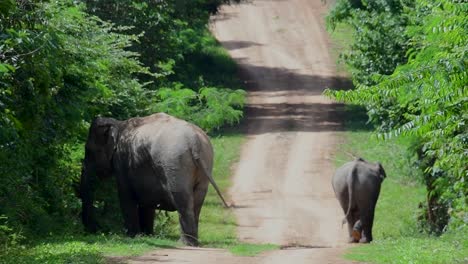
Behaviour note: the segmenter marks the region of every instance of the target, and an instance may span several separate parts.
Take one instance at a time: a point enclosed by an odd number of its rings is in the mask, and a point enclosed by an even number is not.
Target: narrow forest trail
[[[246,119],[242,127],[249,138],[242,149],[241,157],[233,177],[233,185],[230,191],[231,201],[237,206],[234,210],[238,220],[238,236],[241,241],[251,243],[271,243],[281,245],[284,249],[265,253],[255,257],[236,257],[223,249],[187,248],[160,250],[151,252],[144,256],[130,259],[130,263],[203,263],[208,264],[221,263],[225,264],[238,263],[349,263],[340,257],[347,246],[345,242],[345,229],[341,227],[342,212],[334,196],[330,181],[334,169],[332,161],[338,140],[337,131],[341,130],[339,106],[321,95],[324,89],[333,85],[341,79],[336,76],[335,62],[330,53],[330,45],[323,20],[327,7],[319,0],[256,0],[240,5],[225,6],[213,22],[211,30],[240,66],[242,77],[249,91]]]

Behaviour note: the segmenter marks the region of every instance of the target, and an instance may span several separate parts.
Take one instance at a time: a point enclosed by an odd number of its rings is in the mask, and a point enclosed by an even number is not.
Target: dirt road
[[[336,77],[335,62],[329,53],[330,44],[324,28],[323,17],[327,8],[320,0],[255,0],[250,3],[225,7],[213,21],[212,30],[218,39],[240,65],[241,74],[249,90],[247,118],[243,126],[248,137],[234,176],[230,196],[236,206],[235,213],[238,219],[238,236],[241,241],[256,243],[272,243],[284,246],[283,250],[264,253],[256,257],[234,257],[228,252],[218,249],[200,249],[188,248],[163,250],[149,253],[145,256],[133,259],[131,263],[169,262],[174,263],[244,263],[349,263],[341,259],[345,246],[345,230],[341,228],[342,213],[332,191],[330,178],[333,173],[333,154],[338,141],[336,131],[340,130],[339,107],[321,95],[324,88],[332,86],[341,79]]]

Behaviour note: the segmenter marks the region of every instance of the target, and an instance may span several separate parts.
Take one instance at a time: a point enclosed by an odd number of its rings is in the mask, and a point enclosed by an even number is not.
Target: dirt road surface
[[[234,264],[269,263],[348,263],[341,256],[347,246],[345,242],[345,229],[341,227],[342,212],[334,196],[330,181],[334,169],[332,161],[338,139],[337,131],[341,130],[339,106],[320,95],[325,88],[333,86],[341,80],[336,74],[335,61],[330,54],[330,46],[323,20],[327,7],[319,0],[255,0],[249,3],[224,7],[219,15],[215,17],[212,26],[213,33],[240,66],[241,75],[249,91],[246,119],[242,126],[248,138],[233,178],[233,185],[229,194],[236,207],[235,211],[238,221],[238,236],[241,241],[252,243],[270,243],[281,245],[284,249],[265,253],[255,257],[236,257],[224,250],[204,248],[187,248],[159,250],[140,257],[131,259],[129,263],[156,263],[160,262],[177,263]]]

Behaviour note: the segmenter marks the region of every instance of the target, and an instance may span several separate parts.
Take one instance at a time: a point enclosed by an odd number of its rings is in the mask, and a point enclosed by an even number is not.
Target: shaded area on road
[[[258,134],[280,132],[313,132],[336,131],[341,131],[345,129],[340,122],[341,117],[344,113],[344,107],[340,104],[321,104],[323,103],[295,104],[281,103],[279,104],[257,104],[249,105],[246,109],[247,118],[243,122],[243,124],[261,122],[263,125],[259,126],[254,129],[249,128],[243,125],[243,132],[249,135]]]
[[[255,46],[260,46],[264,45],[256,42],[248,41],[238,41],[232,40],[230,41],[221,41],[220,43],[225,49],[232,50],[241,49],[250,47]]]
[[[344,127],[342,124],[346,115],[346,110],[343,104],[332,102],[323,103],[320,99],[325,88],[339,89],[343,90],[352,88],[352,82],[348,77],[340,76],[306,75],[290,69],[265,67],[249,64],[244,61],[239,64],[239,71],[251,99],[245,109],[245,116],[240,125],[240,131],[248,135],[256,135],[265,133],[286,132],[312,132],[343,131]],[[260,45],[256,43],[246,43],[242,41],[233,43],[223,43],[233,48],[244,47],[250,45]],[[268,97],[267,103],[256,101],[257,97]],[[300,100],[305,98],[310,98],[310,100]]]
[[[301,92],[305,95],[322,95],[323,90],[326,88],[331,88],[339,90],[347,90],[353,87],[352,81],[348,77],[342,76],[334,76],[314,75],[304,74],[299,72],[299,69],[295,70],[284,68],[277,68],[254,65],[245,63],[246,59],[236,59],[239,63],[239,74],[244,82],[247,91],[262,91],[266,92],[279,91],[290,91]],[[265,83],[273,84],[265,87]]]

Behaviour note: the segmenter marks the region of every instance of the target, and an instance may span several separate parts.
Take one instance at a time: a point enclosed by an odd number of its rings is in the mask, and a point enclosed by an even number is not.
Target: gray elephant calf
[[[343,222],[347,221],[348,225],[349,238],[349,242],[369,243],[373,240],[372,233],[372,229],[374,217],[374,212],[380,191],[381,184],[386,176],[384,169],[380,163],[374,164],[368,162],[361,158],[351,161],[338,168],[332,180],[332,183],[335,194],[345,214],[345,218]],[[359,237],[356,232],[360,232],[362,229],[362,233]]]
[[[190,245],[198,245],[198,232],[199,216],[207,191],[209,183],[213,185],[226,207],[227,207],[211,174],[213,165],[213,150],[209,138],[201,129],[194,125],[163,113],[158,113],[150,116],[119,121],[111,118],[96,118],[91,125],[85,149],[85,156],[81,178],[80,193],[82,201],[82,218],[85,228],[89,231],[96,231],[96,222],[93,203],[94,189],[93,184],[97,179],[112,175],[116,178],[120,204],[127,234],[133,236],[139,233],[152,234],[155,216],[155,209],[178,212],[181,229],[181,238],[184,243]]]

